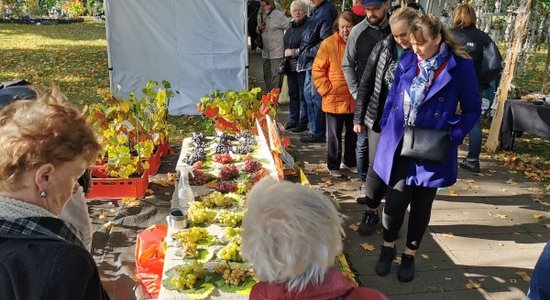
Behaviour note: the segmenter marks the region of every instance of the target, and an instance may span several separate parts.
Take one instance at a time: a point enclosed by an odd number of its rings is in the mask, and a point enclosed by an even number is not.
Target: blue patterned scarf
[[[410,102],[411,100],[409,111],[405,118],[406,124],[413,127],[415,124],[418,108],[426,96],[429,89],[433,82],[435,71],[445,62],[449,55],[449,47],[444,43],[442,43],[439,49],[439,53],[429,59],[419,62],[418,65],[420,69],[420,73],[413,79],[410,89]]]

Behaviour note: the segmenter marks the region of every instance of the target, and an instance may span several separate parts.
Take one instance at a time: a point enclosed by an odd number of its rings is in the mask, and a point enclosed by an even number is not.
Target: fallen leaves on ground
[[[482,288],[482,283],[477,280],[468,280],[468,281],[465,285],[466,288],[471,289],[478,289]]]
[[[523,280],[526,282],[530,282],[531,280],[531,278],[526,272],[522,271],[517,271],[519,272],[514,273],[518,276]]]
[[[511,185],[517,185],[518,183],[512,178],[509,179],[504,182],[508,184]]]
[[[332,180],[325,180],[323,184],[325,188],[328,187],[333,186],[334,184]]]
[[[103,224],[103,228],[104,227],[108,229],[112,228],[114,225],[115,224],[111,221],[108,221],[110,222],[105,222],[107,223]]]
[[[349,224],[349,228],[356,232],[357,232],[359,228],[359,224],[361,223],[358,222],[350,225]]]
[[[139,200],[135,198],[125,198],[120,200],[120,204],[121,204],[127,207],[136,207],[140,205],[140,200]]]
[[[538,214],[533,214],[533,218],[536,219],[542,219],[542,215]]]
[[[421,254],[421,257],[425,259],[429,259],[429,255],[425,254]]]
[[[505,166],[511,170],[510,173],[513,174],[517,171],[521,172],[527,179],[538,182],[550,180],[550,162],[543,157],[534,154],[526,153],[520,154],[509,151],[504,151],[493,156],[494,158],[504,162]],[[550,183],[546,188],[550,190]]]
[[[442,235],[443,237],[454,238],[454,234],[451,232],[447,233],[443,233]]]
[[[456,190],[452,189],[451,188],[448,192],[449,195],[452,196],[458,196],[458,192]]]
[[[489,215],[494,217],[504,219],[508,217],[506,214],[495,213],[489,212]]]
[[[360,244],[362,248],[368,251],[372,251],[376,250],[376,247],[366,242],[361,244]]]
[[[545,227],[550,229],[550,223],[546,224],[545,223]]]

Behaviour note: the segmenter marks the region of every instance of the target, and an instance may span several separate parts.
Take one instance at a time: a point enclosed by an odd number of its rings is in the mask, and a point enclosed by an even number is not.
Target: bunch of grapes
[[[239,181],[237,185],[237,189],[235,193],[240,194],[246,194],[251,189],[251,185],[246,181]]]
[[[215,219],[220,223],[230,227],[234,227],[238,225],[242,220],[244,213],[242,212],[234,212],[226,210],[221,210],[223,211],[219,211]]]
[[[182,244],[182,249],[184,254],[183,256],[187,258],[194,258],[198,257],[199,254],[198,249],[198,245],[195,243],[194,243],[188,242],[190,243],[186,243]]]
[[[245,164],[244,169],[244,171],[250,173],[254,173],[258,171],[262,168],[262,164],[256,160],[249,156],[246,156],[244,159]]]
[[[209,208],[218,207],[228,207],[233,205],[234,203],[233,199],[229,197],[225,197],[222,193],[216,191],[202,198],[202,202],[205,206]]]
[[[205,241],[209,236],[208,232],[205,228],[195,227],[190,227],[192,228],[175,233],[172,237],[173,239],[177,241],[181,244],[190,243],[197,243],[203,241]]]
[[[219,163],[224,164],[230,163],[232,159],[231,155],[228,153],[222,153],[218,154],[214,154],[212,157],[212,160]]]
[[[217,133],[215,137],[215,141],[219,143],[229,144],[232,141],[236,139],[237,138],[233,135],[227,133],[221,132],[219,133]]]
[[[241,142],[251,145],[256,145],[257,143],[256,137],[252,135],[247,133],[243,133],[245,134],[240,134],[235,137]]]
[[[254,147],[257,143],[256,139],[252,136],[248,134],[243,134],[238,137],[238,145],[235,147],[234,152],[241,154],[246,154],[250,153],[254,151]]]
[[[231,243],[231,242],[226,245],[222,247],[218,253],[218,257],[223,260],[227,261],[231,261],[238,262],[242,261],[240,246],[234,243]]]
[[[191,151],[185,154],[182,161],[188,165],[192,165],[196,162],[200,161],[204,161],[206,158],[206,151],[204,148],[200,147],[196,147]]]
[[[188,220],[195,224],[201,224],[207,222],[211,222],[211,216],[201,202],[194,201],[193,203],[192,201],[188,211]]]
[[[242,228],[231,227],[227,227],[227,228],[224,234],[224,240],[228,242],[232,242],[238,244],[236,245],[241,245],[242,240],[241,236],[242,230]]]
[[[210,175],[209,175],[205,173],[199,169],[195,169],[194,171],[193,169],[192,175],[189,180],[190,184],[193,185],[203,185],[209,182],[211,179]]]
[[[195,147],[196,148],[203,148],[206,146],[207,142],[206,138],[203,132],[197,133],[193,132],[193,135],[191,139],[193,144]]]
[[[218,183],[216,185],[215,190],[222,193],[234,192],[237,191],[237,184],[233,181],[218,181]]]
[[[203,161],[198,161],[196,162],[192,165],[195,170],[202,169],[203,165]]]
[[[206,275],[206,271],[203,264],[196,261],[192,261],[194,262],[182,265],[176,267],[176,272],[175,276],[171,280],[171,282],[178,290],[183,289],[193,289],[195,284],[199,280],[203,279]]]
[[[269,175],[268,171],[264,168],[261,168],[261,169],[254,173],[253,177],[250,179],[250,183],[253,185],[264,177]]]
[[[243,145],[239,143],[238,145],[234,147],[233,152],[240,154],[248,154],[254,151],[253,147],[249,145]]]
[[[232,149],[232,147],[230,144],[220,143],[216,143],[215,146],[215,153],[221,154],[225,153],[229,153]]]
[[[221,275],[227,285],[239,285],[247,280],[247,278],[252,277],[253,273],[250,269],[245,269],[241,266],[235,266],[232,268],[226,263],[216,265],[214,270],[217,274]]]
[[[219,172],[220,176],[219,176],[222,180],[226,181],[234,178],[238,176],[239,172],[237,168],[234,164],[226,164],[221,167]]]

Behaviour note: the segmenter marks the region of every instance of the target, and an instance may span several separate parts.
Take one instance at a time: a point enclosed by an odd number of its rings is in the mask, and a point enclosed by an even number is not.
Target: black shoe
[[[303,126],[299,125],[289,131],[296,133],[300,133],[306,131],[308,129],[307,126]]]
[[[366,195],[367,191],[366,182],[364,181],[362,181],[359,189],[359,193],[356,198],[356,202],[360,204],[367,204],[367,201],[368,199]]]
[[[480,173],[480,166],[479,161],[469,161],[466,159],[465,159],[459,164],[461,168],[466,169],[474,173]]]
[[[377,211],[375,209],[374,211],[370,210],[366,210],[363,215],[362,220],[360,224],[358,229],[358,233],[363,236],[368,236],[373,234],[376,230],[376,226],[379,222],[379,216]]]
[[[384,276],[388,274],[390,272],[391,266],[392,263],[396,256],[396,251],[395,247],[388,247],[382,246],[380,247],[381,251],[380,256],[376,265],[375,270],[376,274],[380,276]]]
[[[298,126],[294,123],[289,123],[291,122],[287,123],[286,123],[284,127],[285,130],[290,130],[295,128]]]
[[[307,135],[300,138],[300,141],[303,143],[323,143],[325,142],[325,138],[321,136],[322,137],[315,137],[311,135]]]
[[[398,273],[398,280],[402,282],[409,282],[413,280],[414,279],[415,257],[410,255],[404,254],[402,254],[401,264]]]

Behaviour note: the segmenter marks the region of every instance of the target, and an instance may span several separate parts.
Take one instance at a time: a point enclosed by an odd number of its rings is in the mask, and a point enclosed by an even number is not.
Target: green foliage
[[[83,15],[85,11],[85,8],[83,4],[80,0],[69,0],[63,5],[63,9],[67,15],[71,18],[75,18],[79,17]]]

